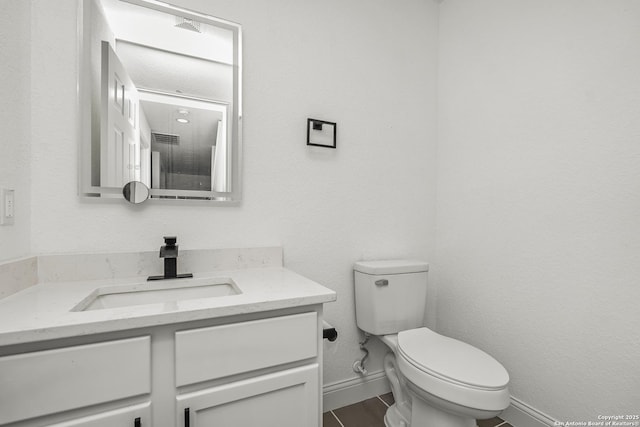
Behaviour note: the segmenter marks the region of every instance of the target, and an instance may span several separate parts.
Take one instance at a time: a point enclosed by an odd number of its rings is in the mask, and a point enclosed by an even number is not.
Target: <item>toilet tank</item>
[[[426,299],[428,264],[422,261],[414,260],[388,260],[386,261],[364,261],[355,263],[354,267],[355,283],[355,298],[357,326],[364,331],[374,335],[384,335],[424,326]]]

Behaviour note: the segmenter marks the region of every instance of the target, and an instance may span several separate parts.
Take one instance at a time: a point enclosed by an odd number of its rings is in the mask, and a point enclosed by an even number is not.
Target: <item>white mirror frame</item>
[[[150,197],[147,203],[160,203],[199,204],[229,206],[238,205],[241,201],[242,191],[242,32],[239,24],[198,12],[154,0],[123,0],[129,3],[172,14],[178,13],[208,24],[225,28],[233,31],[235,44],[234,49],[233,87],[234,99],[231,124],[232,128],[230,172],[231,192],[155,189],[150,189]],[[91,182],[92,169],[91,154],[92,147],[91,138],[91,107],[92,95],[90,78],[91,68],[88,63],[90,55],[86,41],[84,17],[85,3],[92,0],[77,0],[77,83],[77,105],[79,153],[79,166],[78,170],[79,196],[88,200],[103,201],[124,200],[122,188],[93,186]]]

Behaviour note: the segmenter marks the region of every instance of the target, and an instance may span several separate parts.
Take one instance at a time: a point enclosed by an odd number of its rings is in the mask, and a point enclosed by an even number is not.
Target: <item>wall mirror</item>
[[[140,182],[150,189],[149,200],[198,200],[210,203],[233,204],[239,202],[241,194],[241,27],[237,24],[205,14],[153,0],[79,0],[79,101],[81,154],[80,193],[83,197],[122,198],[124,185],[131,182]]]

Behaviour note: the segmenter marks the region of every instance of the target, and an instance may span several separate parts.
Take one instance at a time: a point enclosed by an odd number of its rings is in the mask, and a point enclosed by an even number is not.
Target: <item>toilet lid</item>
[[[484,389],[503,389],[509,383],[509,376],[504,367],[492,357],[483,351],[465,343],[436,333],[427,328],[419,328],[400,332],[398,336],[398,347],[400,355],[417,368],[426,373],[446,381]]]

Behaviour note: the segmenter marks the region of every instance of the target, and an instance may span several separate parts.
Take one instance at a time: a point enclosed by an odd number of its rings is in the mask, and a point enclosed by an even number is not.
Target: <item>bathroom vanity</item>
[[[179,279],[151,285],[142,277],[48,283],[36,285],[0,301],[0,425],[23,426],[61,426],[115,427],[119,426],[190,427],[215,425],[252,426],[321,426],[322,340],[322,304],[336,299],[336,293],[282,267],[267,267],[198,273],[191,279]],[[220,295],[183,298],[179,289],[222,285],[231,286]],[[144,304],[145,292],[157,302]],[[131,306],[127,293],[135,297]]]

